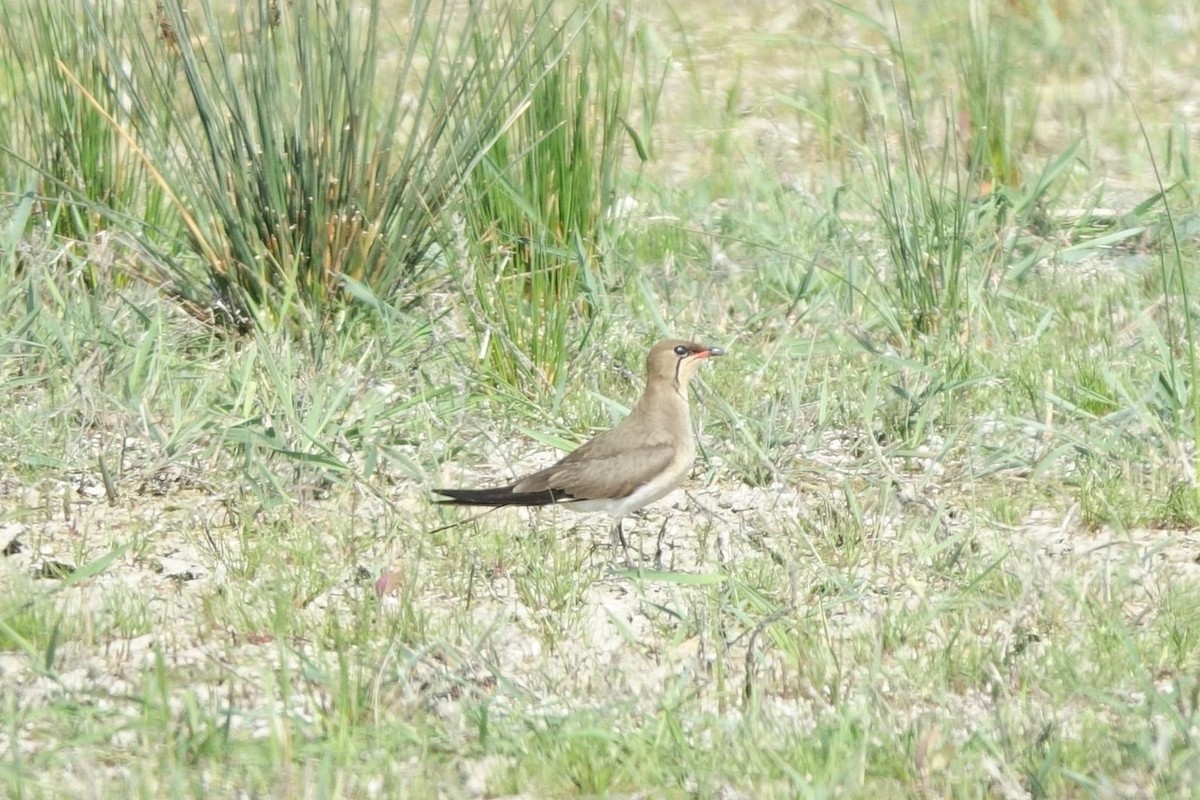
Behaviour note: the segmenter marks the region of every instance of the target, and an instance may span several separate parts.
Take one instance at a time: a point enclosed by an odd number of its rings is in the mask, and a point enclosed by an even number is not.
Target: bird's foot
[[[618,545],[623,556],[623,562],[626,569],[633,570],[638,569],[632,558],[627,540],[624,534],[620,522],[614,526],[613,533],[613,540],[612,542],[614,553],[617,551]]]
[[[658,571],[664,571],[663,556],[663,543],[668,520],[664,519],[657,536],[656,541],[656,547],[654,561],[654,569]]]

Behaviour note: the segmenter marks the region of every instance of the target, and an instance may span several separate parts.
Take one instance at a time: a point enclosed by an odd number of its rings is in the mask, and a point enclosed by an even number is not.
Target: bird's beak
[[[699,353],[695,354],[700,358],[706,358],[726,355],[726,351],[718,347],[713,346],[707,348]]]

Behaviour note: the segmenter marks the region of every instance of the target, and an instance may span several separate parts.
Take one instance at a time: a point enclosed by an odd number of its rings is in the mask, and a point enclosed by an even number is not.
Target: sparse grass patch
[[[27,656],[35,657],[52,649],[52,645],[59,637],[60,620],[49,619],[36,611],[26,600],[29,590],[27,585],[17,585],[11,595],[3,598],[3,611],[0,615],[0,650],[8,652],[25,652]]]

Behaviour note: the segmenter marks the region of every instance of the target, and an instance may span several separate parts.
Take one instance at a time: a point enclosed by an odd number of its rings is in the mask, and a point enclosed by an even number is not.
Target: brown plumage
[[[625,545],[620,522],[625,515],[665,496],[677,486],[690,470],[695,454],[687,392],[689,381],[701,364],[710,357],[724,355],[722,349],[677,339],[657,343],[647,355],[647,382],[642,396],[626,419],[576,449],[554,465],[505,486],[486,489],[438,489],[434,492],[449,498],[438,503],[477,506],[538,506],[558,503],[578,511],[604,511],[616,518],[615,540]]]

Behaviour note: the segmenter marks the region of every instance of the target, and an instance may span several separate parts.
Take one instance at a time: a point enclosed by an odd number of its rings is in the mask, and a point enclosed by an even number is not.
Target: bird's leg
[[[635,566],[630,555],[627,541],[623,533],[622,526],[623,519],[618,519],[615,523],[613,531],[613,546],[614,552],[619,544],[623,552],[626,568],[634,570]]]
[[[664,518],[663,523],[657,536],[654,566],[656,570],[661,571],[664,569],[663,562],[663,542],[667,525],[668,519]]]

